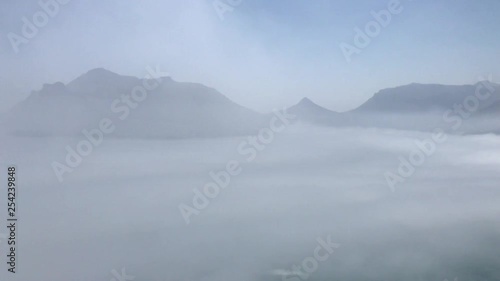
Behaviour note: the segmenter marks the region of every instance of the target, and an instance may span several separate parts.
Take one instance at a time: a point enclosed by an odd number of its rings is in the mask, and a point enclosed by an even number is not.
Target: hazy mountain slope
[[[236,104],[215,90],[200,84],[177,82],[168,77],[161,77],[159,85],[155,79],[145,80],[130,76],[124,76],[102,69],[93,69],[65,85],[63,83],[45,84],[41,90],[33,92],[27,99],[12,109],[4,120],[3,131],[24,135],[80,135],[83,129],[91,130],[99,127],[99,122],[104,118],[110,118],[116,128],[112,135],[140,138],[145,137],[212,137],[251,134],[266,126],[269,115],[262,115]],[[317,125],[343,127],[372,127],[427,131],[440,128],[450,131],[476,133],[500,132],[500,126],[496,119],[500,114],[500,85],[479,83],[475,85],[454,86],[414,84],[381,90],[359,107],[349,112],[339,113],[324,108],[305,98],[287,110],[291,114],[296,115],[299,121]],[[490,98],[479,100],[477,110],[466,117],[458,121],[457,104],[462,106],[480,93],[491,93]],[[148,91],[144,90],[145,98],[138,101],[131,99],[132,93],[145,85],[154,85]]]
[[[478,112],[478,118],[479,116],[484,117],[500,117],[500,101],[498,101],[482,109]]]
[[[332,111],[318,105],[307,98],[303,98],[300,102],[293,106],[287,109],[287,113],[288,112],[297,116],[297,120],[310,123],[317,124],[321,124],[330,125],[339,117],[339,113]]]
[[[91,129],[98,128],[100,120],[106,117],[111,119],[116,127],[114,136],[141,137],[203,137],[236,135],[252,133],[259,127],[263,117],[258,114],[231,101],[215,90],[199,84],[175,82],[170,77],[162,77],[160,84],[146,92],[145,98],[138,101],[132,98],[132,91],[146,82],[151,85],[155,85],[155,80],[144,80],[129,76],[122,76],[103,69],[94,69],[67,84],[57,83],[45,86],[39,91],[33,92],[30,97],[12,109],[9,113],[5,128],[10,133],[29,135],[76,135],[81,133],[82,129]]]
[[[500,85],[486,82],[473,85],[452,86],[429,84],[414,84],[393,88],[381,90],[370,99],[359,107],[345,114],[351,125],[425,131],[433,130],[437,128],[443,129],[451,133],[470,133],[498,131],[499,126],[488,117],[479,113],[500,101]],[[466,103],[473,104],[473,100],[477,102],[478,109],[463,115],[458,110],[467,110]],[[483,95],[490,94],[488,98],[478,99],[478,93]]]
[[[485,82],[474,85],[453,86],[429,84],[414,84],[381,90],[359,107],[348,112],[339,113],[331,111],[320,106],[305,98],[295,106],[290,107],[288,111],[298,116],[299,120],[318,125],[345,127],[372,127],[408,130],[428,131],[439,128],[452,133],[469,133],[500,132],[500,127],[495,117],[500,115],[500,85]],[[458,112],[459,108],[466,110],[466,104],[471,105],[475,100],[478,104],[477,109],[463,116]],[[489,92],[489,97],[478,99],[478,93],[486,96]]]
[[[473,85],[451,86],[446,85],[426,84],[413,84],[382,90],[375,94],[374,96],[352,112],[356,113],[360,112],[364,113],[371,112],[396,113],[411,113],[436,112],[442,112],[443,110],[452,109],[455,104],[461,104],[470,96],[474,96],[480,84]],[[483,108],[488,106],[495,102],[500,100],[500,89],[498,85],[488,84],[496,89],[490,98],[481,102],[480,107]],[[481,88],[481,91],[487,91],[487,88]]]

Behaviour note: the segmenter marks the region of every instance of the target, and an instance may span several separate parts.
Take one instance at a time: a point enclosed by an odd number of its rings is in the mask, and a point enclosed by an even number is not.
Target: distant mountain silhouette
[[[371,98],[356,109],[341,113],[334,112],[320,106],[305,98],[297,104],[289,108],[289,111],[297,115],[301,121],[317,125],[325,126],[347,127],[351,126],[360,127],[367,127],[388,128],[406,130],[430,131],[439,128],[452,133],[473,133],[500,132],[500,126],[494,117],[500,117],[500,86],[489,82],[482,82],[474,85],[452,86],[432,84],[413,84],[382,90],[377,93]],[[456,110],[461,108],[465,110],[467,104],[474,106],[473,102],[477,102],[477,108],[472,112],[466,114],[464,119]],[[488,97],[481,99],[475,97],[478,93]],[[460,121],[460,128],[456,129],[456,123]]]
[[[111,119],[116,127],[113,136],[145,138],[157,137],[162,138],[207,137],[230,136],[252,134],[269,124],[269,115],[260,114],[236,104],[214,89],[195,83],[176,82],[169,77],[161,77],[158,81],[154,79],[140,79],[135,77],[120,75],[98,67],[84,74],[66,85],[62,83],[46,84],[39,91],[35,91],[24,101],[15,106],[3,119],[3,128],[9,133],[21,135],[81,135],[83,129],[91,130],[99,127],[100,122],[105,118]],[[500,116],[500,85],[482,82],[475,85],[451,86],[432,84],[413,84],[381,90],[356,109],[341,113],[329,110],[306,98],[286,110],[297,117],[300,122],[320,126],[345,127],[349,126],[362,127],[371,127],[429,131],[439,127],[453,133],[500,133],[500,126],[497,120]],[[459,117],[457,108],[474,105],[477,101],[477,109],[469,114]],[[474,97],[490,92],[489,97],[480,100]],[[136,101],[135,96],[141,99]]]
[[[320,124],[327,125],[331,125],[334,120],[339,117],[339,113],[332,111],[318,105],[309,99],[304,97],[299,103],[287,109],[287,112],[296,115],[298,120],[310,123]]]
[[[462,104],[470,96],[474,96],[478,87],[481,87],[481,91],[488,91],[479,83],[472,85],[454,86],[431,84],[413,84],[382,90],[377,93],[370,99],[352,112],[362,112],[405,113],[419,113],[440,112],[452,108],[456,104]],[[492,93],[492,97],[481,102],[480,108],[484,108],[500,100],[500,86],[490,83],[487,85],[497,89]]]
[[[486,116],[499,118],[500,116],[500,101],[497,101],[479,110],[478,116],[479,115],[483,116],[481,117],[486,117]]]
[[[200,84],[177,82],[168,77],[162,77],[159,84],[148,91],[144,99],[138,102],[132,98],[132,91],[144,92],[144,84],[156,85],[154,79],[145,80],[130,76],[123,76],[104,69],[93,69],[65,85],[63,83],[45,84],[41,90],[33,92],[27,99],[13,108],[8,115],[7,130],[11,133],[26,135],[79,135],[84,128],[88,130],[98,128],[101,119],[110,118],[116,126],[115,136],[138,137],[204,137],[249,134],[259,128],[263,116],[233,102],[215,90]]]

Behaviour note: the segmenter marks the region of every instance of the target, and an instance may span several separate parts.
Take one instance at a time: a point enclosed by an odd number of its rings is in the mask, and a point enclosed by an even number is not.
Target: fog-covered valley
[[[369,0],[275,1],[215,0],[115,0],[111,1],[23,0],[0,2],[0,140],[0,281],[500,281],[500,151],[499,0]]]
[[[10,137],[2,139],[3,145],[12,149],[2,151],[4,159],[16,159],[19,178],[19,271],[13,280],[112,280],[122,269],[136,280],[451,280],[495,280],[499,278],[500,246],[499,151],[500,137],[494,135],[448,136],[413,174],[391,190],[385,177],[386,172],[397,172],[400,160],[416,149],[415,140],[431,139],[431,134],[406,131],[355,128],[337,129],[292,125],[274,137],[253,159],[238,151],[238,147],[247,141],[247,137],[171,140],[138,140],[107,138],[70,173],[60,183],[50,164],[65,158],[65,146],[79,140],[60,137],[41,138]],[[209,205],[190,216],[188,225],[180,209],[181,204],[193,207],[194,189],[202,190],[206,184],[214,181],[209,172],[223,171],[229,161],[239,162],[240,173],[230,178],[230,183],[213,198],[208,198]],[[305,269],[302,261],[314,256],[319,239],[336,244],[333,250],[324,261],[317,261],[317,267]],[[310,259],[306,266],[315,266]]]

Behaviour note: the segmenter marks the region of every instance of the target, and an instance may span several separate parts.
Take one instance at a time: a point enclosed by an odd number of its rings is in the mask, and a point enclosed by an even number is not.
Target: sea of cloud
[[[415,141],[428,138],[431,133],[357,128],[329,129],[295,127],[277,136],[250,162],[237,149],[244,138],[169,140],[107,139],[60,183],[52,170],[51,163],[66,155],[64,147],[79,139],[12,137],[2,138],[2,166],[13,164],[18,166],[18,272],[12,280],[120,280],[115,273],[125,271],[127,280],[414,280],[500,280],[500,137],[495,135],[449,136],[396,190],[391,190],[384,175],[399,168],[401,157],[406,157],[415,147]],[[211,180],[210,172],[223,169],[231,159],[241,162],[241,172],[187,224],[179,210],[179,204],[192,204],[194,188],[200,189]],[[339,246],[324,260],[312,260],[320,239],[329,240]],[[0,252],[5,253],[7,241],[0,241]],[[0,202],[2,214],[7,202]],[[7,274],[3,264],[0,277]]]

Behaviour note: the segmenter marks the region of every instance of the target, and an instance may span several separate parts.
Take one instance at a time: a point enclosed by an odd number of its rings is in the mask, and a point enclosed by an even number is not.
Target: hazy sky
[[[353,55],[351,63],[347,62],[339,46],[342,42],[353,44],[356,26],[363,29],[373,18],[370,12],[386,9],[390,0],[344,0],[286,1],[244,0],[221,20],[211,0],[144,1],[130,0],[83,1],[73,0],[66,4],[25,44],[20,44],[18,54],[14,51],[7,35],[12,32],[22,36],[23,16],[33,22],[33,15],[42,9],[36,1],[1,1],[0,6],[0,85],[1,97],[0,112],[27,96],[31,90],[40,88],[43,83],[68,82],[92,68],[103,67],[118,73],[143,76],[147,65],[158,65],[176,80],[198,82],[214,87],[233,100],[245,106],[261,111],[293,104],[305,96],[331,109],[342,111],[356,107],[380,89],[413,82],[426,83],[463,84],[476,82],[480,75],[497,77],[500,55],[499,18],[500,0],[401,0],[402,13],[392,15],[392,19],[360,54]]]

